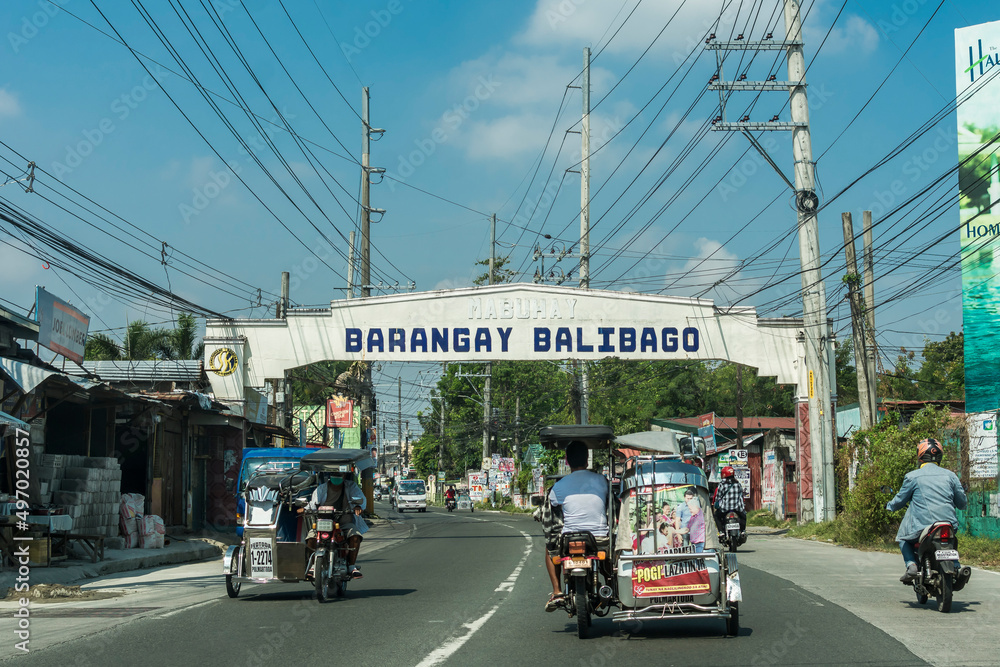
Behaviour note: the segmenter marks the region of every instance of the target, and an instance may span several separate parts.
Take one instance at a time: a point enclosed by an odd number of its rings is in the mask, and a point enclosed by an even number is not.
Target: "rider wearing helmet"
[[[906,474],[901,488],[894,498],[887,503],[886,510],[896,511],[910,503],[896,535],[906,566],[906,571],[900,580],[907,585],[919,575],[914,545],[923,529],[937,522],[949,522],[957,530],[958,524],[956,509],[965,509],[967,502],[966,495],[957,476],[949,470],[939,467],[943,454],[942,446],[933,438],[921,440],[917,447],[920,467]]]
[[[746,515],[744,501],[744,488],[735,477],[734,467],[726,466],[720,472],[722,481],[716,490],[714,504],[714,513],[717,526],[725,526],[725,514],[731,511],[738,513],[741,533],[745,531],[746,525]]]

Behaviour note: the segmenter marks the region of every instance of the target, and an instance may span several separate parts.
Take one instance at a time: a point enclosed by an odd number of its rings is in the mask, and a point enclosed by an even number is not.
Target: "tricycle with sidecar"
[[[327,601],[333,592],[339,597],[344,595],[349,577],[347,563],[347,544],[338,521],[340,514],[333,506],[320,506],[311,511],[300,512],[308,503],[319,481],[329,475],[350,476],[374,465],[366,451],[349,449],[322,449],[303,457],[295,472],[264,470],[250,479],[244,491],[246,506],[241,544],[227,548],[223,565],[228,595],[233,598],[238,596],[243,583],[255,584],[313,582],[320,602]],[[316,547],[312,550],[306,543],[306,536],[311,528],[316,534]]]

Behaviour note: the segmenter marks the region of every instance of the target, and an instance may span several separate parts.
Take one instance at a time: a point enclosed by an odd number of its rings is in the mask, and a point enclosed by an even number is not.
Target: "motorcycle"
[[[745,532],[741,531],[740,518],[738,514],[734,511],[730,511],[725,513],[723,522],[720,527],[720,540],[727,549],[733,553],[737,552],[739,546],[746,542],[747,536]]]
[[[337,522],[338,513],[333,506],[321,506],[316,510],[314,518],[316,534],[316,549],[309,561],[318,601],[322,603],[330,599],[331,586],[336,598],[346,595],[347,583],[350,578],[347,562],[348,544]]]
[[[380,488],[376,488],[374,491],[374,500],[381,501],[382,499],[382,492]]]
[[[579,531],[563,534],[559,558],[562,565],[563,591],[566,602],[566,609],[570,616],[576,616],[577,621],[578,637],[584,639],[588,638],[593,615],[604,616],[609,612],[614,595],[613,589],[608,584],[598,585],[602,562],[609,558],[606,552],[599,552],[594,537],[590,532]]]
[[[455,510],[457,505],[455,498],[448,498],[446,501],[446,506],[448,511],[451,512]]]
[[[938,611],[946,613],[952,609],[952,593],[962,590],[971,577],[971,568],[967,567],[958,568],[959,558],[957,547],[957,536],[954,528],[949,522],[937,522],[922,531],[915,545],[918,561],[918,576],[912,583],[919,604],[925,604],[930,596],[935,596]]]

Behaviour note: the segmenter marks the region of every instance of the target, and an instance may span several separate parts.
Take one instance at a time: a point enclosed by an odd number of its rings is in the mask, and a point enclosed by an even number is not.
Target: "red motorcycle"
[[[314,514],[314,527],[316,531],[316,549],[311,558],[310,567],[318,601],[325,602],[331,598],[331,589],[337,598],[346,595],[347,583],[351,578],[348,572],[347,558],[349,546],[337,521],[338,513],[333,506],[320,506]]]

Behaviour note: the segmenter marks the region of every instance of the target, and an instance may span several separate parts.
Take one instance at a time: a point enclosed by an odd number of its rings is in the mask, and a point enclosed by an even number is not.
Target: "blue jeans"
[[[906,565],[912,564],[916,565],[917,561],[916,553],[912,542],[905,540],[900,540],[898,543]]]
[[[912,542],[905,540],[901,540],[898,542],[902,555],[907,566],[912,563],[916,565],[917,561],[916,551]],[[961,570],[960,563],[956,560],[955,565],[956,572]]]

